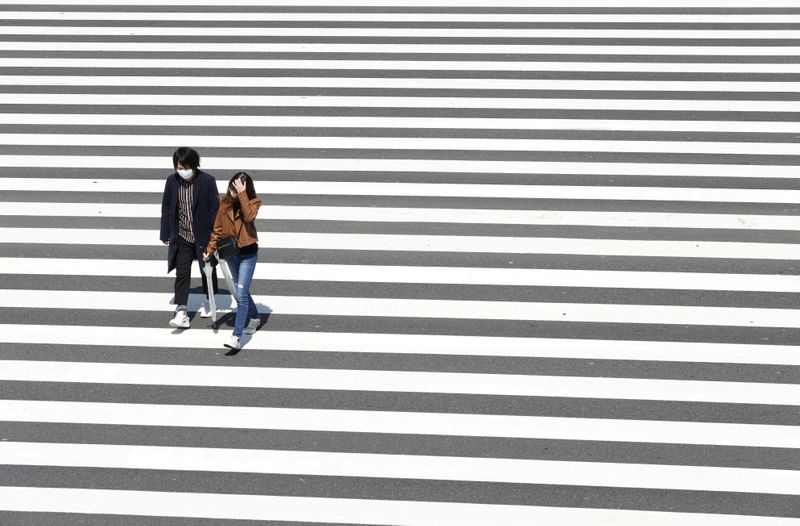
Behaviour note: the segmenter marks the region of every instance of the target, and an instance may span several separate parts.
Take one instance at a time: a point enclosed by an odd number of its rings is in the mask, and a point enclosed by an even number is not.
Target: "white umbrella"
[[[204,271],[207,288],[208,292],[209,304],[211,312],[212,322],[217,322],[217,313],[216,300],[213,287],[213,282],[212,278],[213,270],[212,266],[207,262],[204,266]]]

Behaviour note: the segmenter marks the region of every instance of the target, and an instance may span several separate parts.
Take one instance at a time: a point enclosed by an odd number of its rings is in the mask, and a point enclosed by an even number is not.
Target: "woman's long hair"
[[[246,192],[249,200],[255,199],[256,195],[254,184],[251,176],[245,172],[238,172],[230,179],[225,196],[223,196],[222,201],[226,203],[231,203],[235,211],[239,209],[239,205],[238,198],[234,198],[230,195],[233,188],[233,184],[236,179],[242,179],[246,186]]]

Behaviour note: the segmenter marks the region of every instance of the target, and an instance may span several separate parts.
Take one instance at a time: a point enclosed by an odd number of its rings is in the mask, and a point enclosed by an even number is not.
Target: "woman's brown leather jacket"
[[[260,198],[248,199],[245,193],[238,193],[237,198],[239,205],[239,210],[234,214],[233,200],[223,198],[215,220],[213,231],[207,249],[207,254],[212,254],[217,248],[217,243],[224,238],[239,235],[237,240],[239,248],[258,242],[255,220],[262,202]]]

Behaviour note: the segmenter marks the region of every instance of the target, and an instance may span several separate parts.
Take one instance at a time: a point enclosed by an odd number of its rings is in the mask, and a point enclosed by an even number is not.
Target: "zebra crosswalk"
[[[750,1],[532,0],[336,0],[32,0],[0,6],[0,521],[10,525],[136,525],[337,524],[429,526],[554,524],[800,526],[800,275],[800,197],[797,138],[800,127],[800,6],[793,0]],[[219,331],[197,315],[186,332],[169,328],[172,281],[158,235],[161,194],[176,146],[193,146],[222,191],[236,171],[248,170],[264,203],[257,224],[261,249],[251,290],[265,323],[235,355],[223,348],[233,320],[227,314]],[[199,307],[201,295],[196,267],[189,310]]]

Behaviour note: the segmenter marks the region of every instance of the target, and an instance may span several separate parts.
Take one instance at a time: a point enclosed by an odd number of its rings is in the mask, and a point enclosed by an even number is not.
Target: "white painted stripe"
[[[261,262],[256,267],[254,279],[310,281],[385,283],[412,283],[544,287],[597,287],[599,283],[608,288],[675,290],[716,290],[731,291],[800,293],[800,276],[786,275],[624,271],[542,269],[455,267],[376,265],[352,265],[269,263]],[[0,274],[15,275],[112,276],[164,278],[164,261],[114,259],[112,264],[106,259],[25,258],[18,257],[0,257]]]
[[[800,470],[689,466],[599,462],[587,462],[421,455],[381,454],[220,448],[12,442],[1,441],[0,446],[0,464],[13,465],[195,471],[226,473],[251,473],[431,480],[474,481],[479,482],[660,489],[692,491],[717,491],[766,494],[800,495]]]
[[[800,31],[793,29],[742,30],[736,29],[687,29],[680,30],[666,29],[494,29],[424,28],[345,28],[293,27],[289,28],[249,27],[235,27],[219,28],[210,23],[206,26],[192,29],[204,37],[221,36],[243,37],[247,36],[326,37],[392,37],[407,38],[412,37],[473,38],[553,38],[662,39],[798,39]],[[0,26],[0,35],[56,35],[161,36],[170,28],[139,26],[9,26]]]
[[[690,444],[747,447],[800,448],[800,430],[797,426],[586,418],[571,418],[440,413],[245,407],[52,401],[0,400],[1,421],[140,426],[170,426],[228,429],[255,429],[455,436],[467,436],[561,440],[579,440],[671,444]]]
[[[368,77],[348,78],[314,77],[299,76],[295,77],[236,77],[236,87],[303,87],[365,89],[452,89],[511,90],[656,91],[703,92],[800,92],[800,83],[794,82],[701,81],[685,82],[678,81],[618,80],[491,79],[478,78],[468,79],[416,78],[372,78]],[[185,78],[177,76],[100,76],[0,75],[0,85],[23,86],[124,86],[187,87]],[[229,87],[231,83],[230,77],[192,77],[191,87]],[[391,62],[383,61],[387,68],[391,68]],[[170,124],[174,125],[175,119],[172,115]],[[193,118],[192,127],[197,125]]]
[[[738,382],[528,375],[321,369],[137,364],[7,360],[0,363],[0,380],[23,382],[76,382],[80,383],[179,386],[207,386],[270,389],[293,389],[489,395],[675,401],[732,404],[769,404],[800,406],[800,385]],[[175,345],[180,336],[172,338]]]
[[[627,227],[638,228],[703,228],[741,230],[800,230],[800,216],[722,214],[638,212],[604,212],[525,210],[445,209],[380,208],[376,207],[267,206],[263,207],[266,218],[289,220],[345,221],[364,222],[414,222],[535,225]],[[160,217],[159,213],[152,217]]]
[[[160,217],[160,205],[150,204],[104,203],[52,203],[14,202],[5,210],[0,209],[0,216],[18,216],[82,217],[114,217],[147,218]],[[1,208],[4,203],[0,203]],[[265,212],[266,207],[262,207]]]
[[[375,207],[263,205],[259,211],[259,218],[265,220],[424,223],[435,223],[548,226],[595,226],[625,228],[661,228],[800,231],[800,216],[771,215],[719,214],[660,212],[611,212],[489,209],[425,208],[393,208]],[[0,216],[159,218],[162,212],[159,204],[102,203],[4,202],[0,202]]]
[[[245,170],[254,172],[279,171],[368,172],[372,171],[403,172],[480,173],[489,179],[496,174],[567,174],[601,176],[610,175],[619,177],[630,176],[676,177],[775,178],[800,179],[796,166],[726,164],[575,162],[501,161],[479,161],[400,159],[301,158],[229,157],[203,157],[203,169],[216,170]],[[0,168],[67,168],[126,169],[163,169],[166,175],[172,170],[171,160],[165,157],[129,156],[31,155],[0,155]]]
[[[456,118],[356,117],[340,116],[332,117],[233,115],[193,115],[190,127],[181,125],[184,130],[193,127],[280,127],[303,128],[307,127],[378,128],[485,129],[525,130],[576,130],[606,132],[611,131],[705,132],[729,132],[733,130],[744,130],[748,133],[800,133],[800,122],[782,121],[639,120],[551,119],[485,118]],[[138,126],[176,127],[175,115],[133,114],[53,114],[31,113],[0,113],[0,124],[47,125]]]
[[[614,255],[619,256],[676,257],[739,259],[792,260],[800,259],[800,245],[793,244],[742,242],[674,241],[619,240],[580,238],[494,237],[433,235],[327,234],[292,232],[259,232],[259,243],[261,247],[331,250],[367,250],[390,251],[548,254]],[[3,226],[0,230],[0,243],[103,245],[120,246],[161,246],[157,231],[122,229],[12,228]]]
[[[786,14],[767,14],[733,13],[721,15],[697,14],[671,14],[651,13],[646,15],[621,13],[611,14],[574,14],[570,13],[548,14],[529,14],[525,13],[505,14],[486,13],[480,14],[448,13],[342,13],[332,12],[310,13],[301,12],[245,13],[217,12],[196,12],[191,14],[192,21],[230,22],[235,21],[249,22],[294,21],[409,22],[472,22],[495,23],[501,22],[524,23],[686,23],[708,24],[743,23],[756,24],[785,23],[800,23],[800,15]],[[19,11],[2,11],[3,18],[7,20],[46,20],[61,21],[65,20],[108,21],[163,21],[167,15],[163,12],[118,11],[108,12]]]
[[[77,192],[81,193],[94,192],[142,193],[163,193],[165,180],[143,179],[91,179],[69,178],[27,178],[1,177],[0,182],[0,191],[69,192]],[[263,194],[278,193],[273,191],[273,181],[259,186],[258,193]],[[297,188],[301,193],[306,187],[309,191],[316,182],[298,182]],[[224,192],[228,181],[217,181],[217,187],[220,193]],[[278,181],[277,187],[292,188],[291,181]],[[329,183],[320,182],[324,185]],[[489,187],[494,185],[485,185]]]
[[[76,513],[145,516],[339,523],[417,526],[484,526],[488,524],[502,524],[506,526],[528,526],[532,524],[592,524],[598,526],[639,526],[644,523],[654,526],[797,526],[800,521],[791,518],[627,510],[436,502],[335,498],[285,497],[250,495],[58,488],[0,487],[0,509],[12,511]]]
[[[571,140],[548,139],[416,138],[394,137],[280,136],[168,135],[108,134],[49,134],[27,133],[0,133],[0,145],[76,146],[89,147],[99,146],[146,147],[188,143],[196,147],[237,148],[350,149],[365,149],[455,151],[523,151],[530,152],[553,151],[586,152],[719,154],[778,155],[798,155],[797,143],[686,141]]]
[[[800,190],[781,189],[661,187],[621,186],[587,186],[529,185],[367,182],[291,181],[258,181],[258,195],[332,195],[344,196],[447,197],[522,199],[616,200],[633,201],[718,202],[754,203],[800,203]],[[75,178],[25,178],[3,177],[0,181],[0,191],[63,192],[96,193],[108,192],[119,193],[163,193],[165,181],[152,179],[97,179]],[[218,190],[222,193],[226,192],[227,181],[217,181]]]
[[[736,363],[747,364],[800,365],[800,346],[683,342],[565,339],[443,335],[275,331],[258,331],[246,344],[248,349],[257,350],[305,351],[386,354],[473,356],[501,356],[652,361],[699,363]],[[30,344],[98,346],[135,347],[155,350],[178,347],[198,349],[220,348],[228,336],[221,333],[214,334],[207,331],[184,331],[177,340],[172,328],[157,328],[94,326],[2,324],[0,328],[0,342],[24,345]]]
[[[234,53],[251,52],[274,53],[370,53],[483,54],[568,54],[608,55],[709,56],[800,56],[800,48],[792,45],[780,46],[636,46],[614,45],[610,46],[573,44],[546,45],[486,44],[393,44],[373,43],[369,44],[309,43],[246,43],[224,42],[212,43],[194,42],[190,43],[174,42],[113,42],[113,52],[225,52]],[[45,42],[0,42],[0,50],[23,51],[109,51],[109,43],[102,42],[49,41]]]
[[[362,96],[342,97],[312,96],[255,96],[199,95],[67,94],[4,93],[2,103],[20,105],[135,105],[261,107],[265,106],[334,107],[438,108],[550,109],[587,110],[692,111],[740,111],[757,112],[762,111],[795,112],[800,111],[800,101],[696,100],[591,99],[481,98],[457,97],[366,97]]]
[[[387,61],[382,59],[374,60],[278,60],[256,59],[151,59],[115,58],[111,59],[93,58],[3,58],[2,67],[49,68],[89,68],[206,69],[260,69],[403,70],[484,71],[579,71],[602,72],[659,72],[716,73],[800,73],[800,63],[710,63],[664,62],[660,63],[640,62],[569,62],[565,61],[537,62],[518,62],[407,60]],[[800,30],[786,36],[772,35],[772,38],[800,38]],[[5,33],[9,26],[0,26],[0,35]],[[540,37],[539,33],[547,30],[535,30],[532,37]],[[216,30],[201,29],[205,36]],[[111,28],[118,34],[126,28]],[[300,30],[291,28],[283,31],[291,33]],[[584,37],[593,30],[581,30]],[[165,28],[158,28],[158,34],[164,34]],[[449,32],[458,33],[451,28],[446,36],[454,37]],[[335,30],[336,34],[350,30]],[[56,30],[68,28],[47,27]],[[329,30],[314,29],[322,33]],[[647,38],[657,38],[654,34]],[[398,31],[415,31],[402,29]]]
[[[475,320],[547,321],[553,322],[610,323],[649,324],[707,326],[800,328],[799,310],[793,309],[658,305],[525,302],[503,301],[407,299],[352,297],[289,296],[258,296],[253,297],[260,312],[275,315],[376,317]],[[123,292],[71,290],[26,290],[24,295],[17,289],[0,289],[0,308],[94,310],[172,312],[175,308],[170,303],[174,295],[167,293]],[[200,295],[190,295],[189,308],[197,308],[201,300]]]

